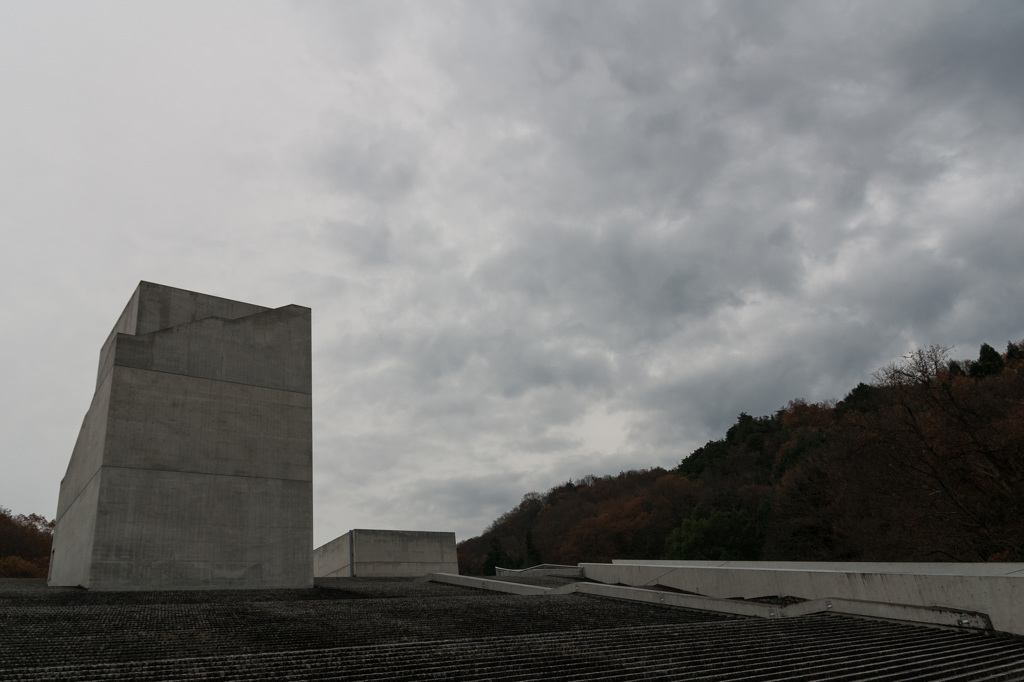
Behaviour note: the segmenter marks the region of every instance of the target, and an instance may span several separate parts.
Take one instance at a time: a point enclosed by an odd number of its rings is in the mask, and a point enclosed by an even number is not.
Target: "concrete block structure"
[[[355,529],[314,550],[314,576],[319,577],[418,577],[433,573],[458,573],[458,565],[455,534],[451,532],[437,532]]]
[[[95,393],[61,484],[48,584],[106,590],[249,588],[296,588],[312,586],[311,310],[294,304],[274,309],[141,281],[101,349]]]

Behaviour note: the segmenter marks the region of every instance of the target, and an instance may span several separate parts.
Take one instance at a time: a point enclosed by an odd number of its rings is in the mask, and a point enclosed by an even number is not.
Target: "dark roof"
[[[741,618],[581,595],[519,596],[409,580],[337,579],[319,581],[315,589],[188,592],[93,592],[72,588],[47,588],[44,581],[0,579],[0,680],[202,679],[497,679],[862,680],[1024,680],[1024,639],[830,615],[774,619]]]

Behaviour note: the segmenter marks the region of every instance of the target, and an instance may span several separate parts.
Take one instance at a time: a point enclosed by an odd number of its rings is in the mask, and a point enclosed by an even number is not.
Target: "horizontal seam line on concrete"
[[[236,478],[248,478],[266,480],[275,480],[286,481],[307,482],[311,483],[311,479],[300,479],[269,476],[257,476],[241,474],[222,474],[218,473],[175,469],[164,469],[149,467],[139,467],[116,465],[102,465],[101,468],[115,468],[129,470],[151,471],[162,472],[187,474]]]
[[[217,379],[209,377],[186,374],[179,372],[174,372],[163,370],[151,369],[136,367],[130,365],[120,364],[115,359],[110,368],[119,367],[141,371],[153,372],[209,381],[228,383],[239,385],[298,394],[311,396],[311,392],[299,391],[290,389],[266,386],[262,385],[224,379]]]
[[[91,482],[100,472],[102,468],[102,463],[80,489],[76,494],[75,498],[71,501],[65,509],[63,513],[53,520],[55,524],[70,510],[77,501],[81,495]]]
[[[110,366],[104,374],[97,379],[96,387],[93,394],[94,398],[103,383],[110,374],[115,365],[112,361]]]

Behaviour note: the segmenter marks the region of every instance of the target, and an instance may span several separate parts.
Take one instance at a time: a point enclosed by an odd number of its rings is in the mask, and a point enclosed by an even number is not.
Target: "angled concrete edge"
[[[910,622],[929,625],[986,630],[993,630],[988,615],[951,609],[843,599],[818,599],[782,607],[756,602],[677,593],[616,585],[584,582],[573,583],[555,588],[548,588],[485,578],[439,573],[424,576],[423,580],[520,595],[534,596],[568,594],[576,593],[733,615],[767,618],[797,617],[819,613],[827,613]]]
[[[992,625],[988,615],[946,608],[919,606],[834,598],[813,600],[782,607],[756,602],[673,593],[661,591],[593,583],[578,583],[555,589],[552,593],[574,592],[722,613],[769,618],[797,617],[819,613],[826,613],[911,622],[923,624],[983,630],[993,630]]]
[[[548,564],[544,564],[522,569],[512,569],[496,567],[496,576],[529,576],[533,577],[542,576],[569,577],[576,577],[580,578],[584,577],[583,568],[579,566],[572,566]]]
[[[432,573],[422,578],[423,581],[429,581],[500,592],[522,595],[544,595],[552,593],[550,588],[511,582],[446,573]]]
[[[766,604],[684,594],[614,585],[581,582],[554,588],[551,594],[580,593],[603,597],[621,599],[728,614],[769,618],[780,616],[780,608]]]
[[[738,600],[755,600],[767,595],[794,597],[810,601],[827,600],[866,604],[898,605],[915,609],[926,622],[936,622],[932,608],[950,614],[985,614],[994,631],[1024,636],[1024,612],[1020,608],[1024,595],[1024,577],[1015,573],[1019,565],[963,564],[961,574],[953,573],[954,564],[813,564],[794,562],[746,562],[742,565],[705,565],[712,562],[638,562],[605,564],[582,564],[586,578],[600,583],[645,588],[666,587],[686,593]],[[938,617],[938,621],[956,623],[966,619],[955,615]],[[881,607],[856,606],[858,610],[876,610]]]
[[[992,622],[986,614],[939,607],[931,607],[845,599],[817,599],[788,606],[783,609],[785,617],[794,617],[823,612],[911,622],[933,625],[984,630],[993,630]]]

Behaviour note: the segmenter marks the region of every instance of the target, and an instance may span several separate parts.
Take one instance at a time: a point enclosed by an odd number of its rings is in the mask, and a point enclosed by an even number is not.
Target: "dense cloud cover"
[[[313,308],[316,544],[357,526],[456,531],[460,540],[475,534],[527,492],[583,476],[678,462],[695,447],[720,436],[740,411],[767,414],[794,398],[837,399],[883,364],[916,347],[941,342],[972,358],[983,340],[1000,347],[1024,337],[1024,229],[1024,6],[1017,2],[516,2],[374,2],[357,3],[17,3],[0,7],[0,222],[4,334],[0,503],[19,513],[54,513],[59,482],[92,393],[99,347],[139,279],[272,306],[297,303]]]

